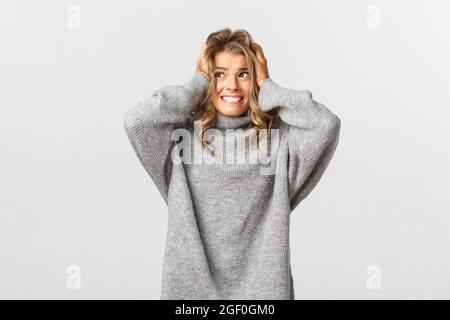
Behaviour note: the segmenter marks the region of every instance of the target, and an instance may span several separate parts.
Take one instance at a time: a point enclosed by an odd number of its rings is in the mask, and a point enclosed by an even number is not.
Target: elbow
[[[339,117],[335,114],[330,112],[328,117],[327,118],[324,122],[324,127],[326,128],[327,136],[333,138],[339,135],[341,125],[341,121]]]
[[[123,126],[129,136],[134,134],[142,129],[149,120],[153,118],[154,114],[157,112],[160,107],[161,99],[161,95],[153,93],[150,97],[143,100],[127,110],[123,115],[122,120]]]
[[[317,111],[318,111],[318,115],[316,116],[317,122],[317,126],[321,128],[325,128],[325,130],[335,132],[339,132],[341,124],[341,121],[339,117],[324,105],[321,103],[314,100],[313,101],[314,106]]]
[[[123,128],[128,132],[133,125],[132,116],[131,118],[130,112],[128,109],[123,115],[122,120]]]
[[[136,130],[136,129],[138,125],[137,118],[133,108],[128,110],[124,113],[122,120],[123,127],[129,137],[131,137]]]
[[[339,130],[341,126],[341,122],[340,118],[336,115],[337,114],[331,113],[329,121],[329,126],[333,128],[338,131],[340,131]]]

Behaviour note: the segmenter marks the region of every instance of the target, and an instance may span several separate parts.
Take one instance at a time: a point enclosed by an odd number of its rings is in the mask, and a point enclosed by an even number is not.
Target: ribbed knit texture
[[[204,151],[204,161],[200,163],[186,163],[174,162],[172,158],[181,160],[180,153],[171,151],[178,142],[171,140],[172,132],[178,128],[184,128],[192,134],[190,144],[193,150],[201,147],[199,137],[195,136],[190,114],[200,102],[207,84],[207,78],[198,72],[183,85],[170,85],[155,91],[146,99],[127,111],[124,116],[124,128],[138,158],[156,185],[168,207],[168,227],[162,277],[161,299],[295,299],[290,259],[289,232],[290,214],[318,183],[333,156],[339,139],[340,119],[322,104],[314,100],[310,91],[284,88],[267,78],[261,86],[258,99],[261,110],[267,111],[279,106],[279,116],[273,127],[279,130],[279,144],[271,158],[277,167],[272,174],[262,173],[264,165],[245,162],[224,163],[217,160],[229,157],[241,158],[243,154],[224,148],[222,153]],[[236,117],[227,116],[218,112],[214,128],[224,134],[224,141],[244,135],[251,122],[247,114]],[[227,129],[243,129],[233,131],[236,135],[226,136]],[[248,148],[244,155],[248,157]]]

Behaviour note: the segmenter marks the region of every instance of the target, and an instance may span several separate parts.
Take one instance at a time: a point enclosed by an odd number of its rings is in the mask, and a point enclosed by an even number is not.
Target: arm
[[[123,125],[133,149],[141,163],[156,185],[165,202],[167,203],[169,180],[172,167],[172,160],[170,156],[171,149],[175,142],[171,141],[171,136],[174,129],[183,125],[190,115],[196,105],[200,103],[208,80],[202,73],[197,73],[183,85],[175,85],[167,86],[154,92],[147,98],[125,112],[123,119]]]
[[[279,106],[279,118],[288,125],[288,184],[291,212],[295,209],[300,202],[309,194],[319,181],[333,156],[338,143],[341,123],[340,119],[322,104],[314,100],[310,91],[306,90],[295,90],[287,88],[283,88],[268,78],[262,84],[259,94],[259,104],[262,111],[267,111]]]

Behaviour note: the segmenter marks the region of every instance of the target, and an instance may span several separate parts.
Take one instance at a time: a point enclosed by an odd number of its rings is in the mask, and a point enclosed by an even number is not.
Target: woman
[[[276,84],[269,76],[267,63],[262,49],[245,29],[232,31],[227,28],[210,34],[198,58],[195,75],[183,85],[171,85],[157,90],[148,98],[126,112],[124,119],[124,126],[135,153],[159,190],[168,207],[168,228],[162,278],[161,299],[294,299],[293,277],[291,273],[289,239],[289,224],[290,214],[318,183],[335,151],[339,139],[340,119],[322,104],[314,100],[310,91],[284,88]],[[221,148],[222,139],[207,139],[209,130],[222,134],[228,146],[231,139],[256,137],[258,150],[262,141],[273,146],[271,157],[276,163],[276,170],[262,171],[266,166],[259,163],[228,161],[236,156],[247,160],[250,148],[238,151]],[[184,131],[182,153],[172,134],[177,130]],[[191,158],[192,150],[202,150],[201,161],[181,161]],[[272,134],[262,135],[257,129],[267,129]],[[218,155],[225,155],[226,163],[218,160]],[[274,144],[273,136],[280,137]],[[234,135],[227,135],[230,129]]]

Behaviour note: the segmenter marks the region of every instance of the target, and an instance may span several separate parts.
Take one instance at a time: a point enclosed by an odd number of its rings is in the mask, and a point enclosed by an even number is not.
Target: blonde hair
[[[197,121],[201,121],[201,128],[200,132],[201,142],[204,148],[210,147],[210,142],[204,140],[204,134],[206,130],[213,126],[216,116],[217,111],[212,102],[212,98],[216,89],[216,78],[214,75],[214,58],[217,53],[224,51],[234,54],[240,54],[245,55],[250,75],[251,82],[249,102],[250,106],[247,113],[251,121],[251,129],[249,132],[249,138],[256,134],[256,140],[258,149],[260,142],[259,129],[267,129],[267,136],[269,135],[274,121],[278,115],[278,108],[265,112],[261,111],[258,104],[259,87],[256,82],[255,62],[256,60],[256,47],[252,37],[245,29],[238,29],[232,32],[229,28],[225,28],[212,33],[207,37],[205,55],[207,67],[208,87],[198,107],[192,114],[192,122]]]

